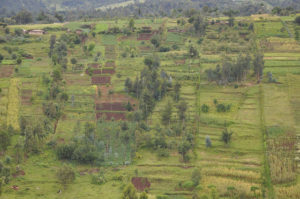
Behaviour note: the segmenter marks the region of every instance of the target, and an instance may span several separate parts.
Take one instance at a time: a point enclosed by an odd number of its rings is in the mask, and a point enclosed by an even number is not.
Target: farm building
[[[46,34],[46,31],[42,30],[29,30],[26,32],[30,35],[42,35]]]

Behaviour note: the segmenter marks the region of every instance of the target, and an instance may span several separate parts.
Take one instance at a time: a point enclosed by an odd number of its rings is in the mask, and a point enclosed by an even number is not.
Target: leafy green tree
[[[9,135],[8,131],[6,127],[1,127],[0,130],[0,151],[5,151],[10,144],[11,138],[12,135]]]
[[[205,104],[204,103],[201,107],[201,111],[205,113],[208,113],[209,111],[209,106]]]
[[[146,192],[142,192],[140,195],[139,199],[148,199],[148,196]]]
[[[180,94],[181,84],[178,82],[176,82],[174,86],[174,99],[177,103],[178,102],[180,98]]]
[[[297,16],[295,19],[295,24],[296,22],[299,26],[300,24],[300,16]]]
[[[71,62],[74,66],[77,62],[77,59],[76,58],[72,58],[71,61]]]
[[[16,21],[17,24],[27,24],[32,22],[33,20],[32,15],[29,11],[25,10],[21,10],[15,17],[13,17]]]
[[[170,100],[168,100],[164,108],[161,113],[161,118],[162,124],[166,126],[169,125],[170,125],[172,114],[172,104]]]
[[[191,180],[193,181],[194,185],[194,186],[198,186],[200,182],[201,178],[201,170],[199,168],[195,168],[192,173]]]
[[[159,40],[158,36],[153,36],[150,41],[153,45],[154,46],[157,48],[160,46],[160,38]]]
[[[130,184],[126,186],[124,190],[123,189],[122,199],[138,199],[137,193],[135,188],[130,182]]]
[[[188,106],[187,108],[187,103],[183,100],[181,100],[177,106],[178,116],[180,121],[184,121],[186,117],[186,113]]]
[[[135,23],[134,19],[130,19],[129,24],[128,25],[130,30],[133,31],[135,27]]]
[[[187,141],[183,141],[183,142],[179,144],[178,149],[179,154],[181,154],[184,162],[188,162],[189,161],[189,157],[187,155],[188,152],[191,148],[191,144]]]
[[[225,144],[229,144],[230,143],[233,132],[228,131],[228,130],[226,127],[225,129],[222,133],[222,135],[221,139]]]
[[[0,64],[4,58],[4,57],[1,53],[0,56]]]
[[[253,62],[254,71],[256,75],[258,83],[259,82],[260,82],[261,79],[263,74],[264,64],[264,55],[262,53],[258,52],[255,55]]]

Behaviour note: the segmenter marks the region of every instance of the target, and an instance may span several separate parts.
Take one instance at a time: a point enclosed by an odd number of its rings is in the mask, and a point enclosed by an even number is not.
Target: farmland
[[[132,183],[140,196],[144,190],[151,199],[232,198],[244,198],[295,199],[300,197],[300,43],[295,38],[294,32],[300,28],[294,22],[294,16],[286,17],[267,15],[258,15],[250,17],[239,17],[232,28],[222,21],[209,24],[201,35],[191,32],[193,24],[182,25],[172,18],[150,19],[134,19],[135,25],[129,33],[118,29],[127,29],[129,20],[88,20],[61,24],[17,25],[9,26],[11,37],[15,36],[14,29],[49,28],[46,35],[24,35],[0,44],[0,53],[5,57],[0,66],[0,124],[10,132],[10,145],[0,153],[1,167],[9,168],[10,174],[8,182],[2,184],[2,198],[103,198],[112,199],[121,198],[125,187]],[[235,79],[217,79],[218,67],[238,63],[240,59],[249,60],[249,68]],[[61,183],[56,174],[65,165],[74,171],[75,180],[67,185]],[[264,67],[261,73],[253,67],[261,56]],[[225,132],[231,132],[229,140],[224,139]],[[201,177],[196,181],[194,177],[198,171]],[[4,29],[0,29],[0,34],[5,35]],[[14,59],[13,53],[22,60]]]

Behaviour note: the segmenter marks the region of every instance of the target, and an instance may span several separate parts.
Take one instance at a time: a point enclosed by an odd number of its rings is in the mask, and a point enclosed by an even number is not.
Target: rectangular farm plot
[[[110,84],[111,80],[111,77],[109,76],[96,76],[92,77],[92,84],[97,84],[95,85],[102,84]]]
[[[277,37],[288,38],[289,36],[288,32],[286,30],[283,26],[283,24],[279,21],[273,21],[275,22],[270,21],[268,22],[255,22],[255,30],[257,34],[258,38],[275,37]]]
[[[100,113],[96,113],[96,118],[99,119],[104,118],[106,120],[125,120],[126,118],[126,114],[122,112],[98,112]]]
[[[96,110],[99,111],[127,111],[125,107],[125,104],[120,102],[108,103],[104,102],[106,103],[102,103],[96,104]]]
[[[101,41],[102,45],[115,45],[117,44],[117,40],[116,36],[112,35],[102,35],[101,37]]]
[[[13,73],[14,67],[12,66],[0,66],[0,78],[4,78],[11,77],[11,76]]]

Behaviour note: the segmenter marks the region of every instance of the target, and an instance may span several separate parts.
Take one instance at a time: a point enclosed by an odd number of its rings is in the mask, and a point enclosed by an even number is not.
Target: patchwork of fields
[[[151,28],[152,33],[142,33],[134,32],[129,35],[104,33],[114,27],[127,28],[128,20],[109,21],[71,22],[65,24],[16,26],[8,27],[29,29],[51,27],[46,35],[34,36],[0,44],[0,52],[5,58],[0,65],[0,117],[1,125],[11,125],[17,132],[20,128],[19,117],[32,118],[37,121],[44,116],[44,104],[49,100],[50,86],[46,83],[48,78],[53,77],[54,64],[48,55],[50,37],[55,34],[57,39],[65,34],[71,34],[81,28],[88,38],[83,39],[86,46],[93,44],[94,48],[85,51],[83,44],[68,46],[67,55],[67,67],[62,74],[62,89],[69,97],[63,104],[63,112],[60,118],[52,121],[55,127],[54,133],[49,133],[41,146],[42,152],[35,154],[25,153],[21,163],[16,162],[16,144],[23,142],[24,136],[16,133],[12,137],[11,144],[5,154],[0,153],[0,160],[4,162],[7,156],[12,157],[11,172],[16,174],[7,185],[3,185],[2,199],[18,198],[103,198],[112,199],[121,198],[124,187],[132,181],[137,189],[144,186],[140,183],[146,181],[145,185],[149,198],[166,198],[171,199],[198,198],[257,198],[298,199],[300,195],[300,42],[295,40],[294,30],[299,28],[291,18],[264,16],[240,17],[238,22],[255,24],[253,33],[246,27],[227,28],[227,25],[211,24],[206,28],[206,36],[201,37],[188,33],[189,26],[179,27],[180,31],[173,31],[177,24],[175,19],[139,19],[135,21],[135,29]],[[179,107],[179,102],[174,101],[175,92],[173,87],[164,98],[159,99],[153,111],[147,119],[143,133],[138,127],[137,123],[130,120],[140,108],[140,100],[128,92],[124,86],[128,79],[137,80],[145,67],[144,58],[155,55],[160,61],[160,76],[168,73],[170,83],[180,82],[180,99],[187,102],[186,129],[176,133],[176,125],[180,123],[176,108],[172,109],[172,118],[168,127],[161,125],[161,114],[170,101],[174,107]],[[225,54],[235,60],[243,53],[248,53],[257,50],[264,53],[264,69],[261,82],[257,83],[255,75],[249,73],[244,81],[223,85],[208,81],[207,70],[222,64]],[[55,146],[67,144],[74,140],[80,140],[85,134],[83,129],[86,122],[90,122],[96,125],[96,137],[102,140],[97,144],[104,149],[96,151],[103,156],[103,163],[98,165],[58,159],[55,152]],[[59,185],[55,173],[64,164],[70,165],[75,171],[76,180],[65,189]],[[178,146],[183,139],[184,131],[190,131],[195,144],[189,152],[189,161],[183,161]],[[161,137],[166,137],[165,153],[160,154],[160,149],[146,149],[146,141],[159,142]],[[3,48],[9,45],[14,53],[26,52],[34,57],[31,59],[23,58],[20,64],[11,59],[12,54]],[[170,51],[164,52],[151,45],[151,38],[161,30],[161,45]],[[198,187],[189,186],[193,171],[197,168],[201,170],[201,178]],[[230,144],[224,144],[221,138],[225,128],[233,132]],[[100,173],[104,173],[105,183],[100,185],[91,183],[91,179]],[[127,129],[132,135],[120,135],[124,120],[128,122]],[[218,112],[218,103],[230,106],[230,111]],[[191,45],[199,52],[199,57],[188,56]],[[92,25],[95,29],[83,28],[84,24]],[[203,105],[208,105],[209,111],[203,111]],[[76,58],[76,63],[71,63],[71,58]],[[21,176],[17,174],[19,170],[23,171]],[[211,146],[206,146],[209,138]],[[5,32],[0,28],[1,35]],[[140,143],[140,147],[133,143]]]

